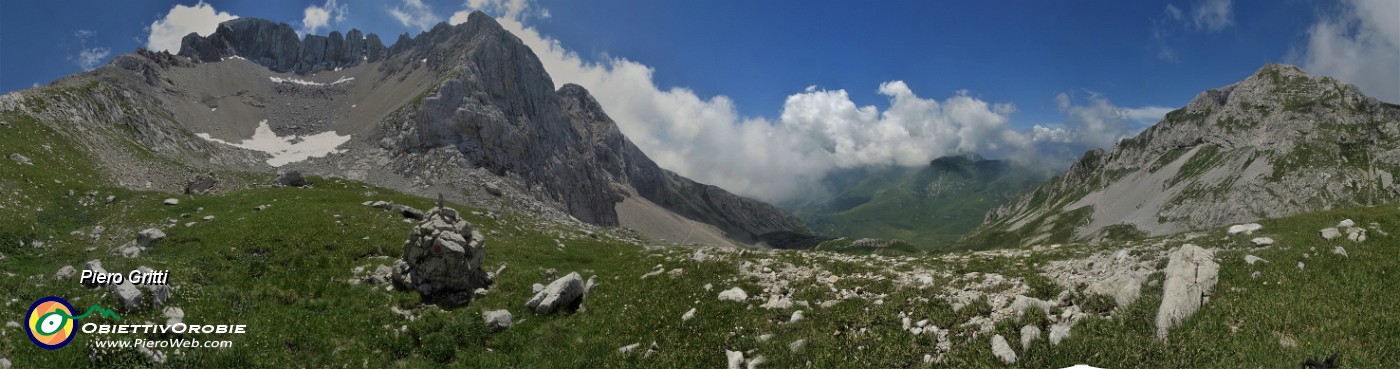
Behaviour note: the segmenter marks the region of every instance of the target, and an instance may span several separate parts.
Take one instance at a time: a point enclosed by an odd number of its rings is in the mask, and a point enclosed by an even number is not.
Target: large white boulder
[[[747,293],[742,289],[738,287],[736,287],[723,291],[718,294],[718,299],[721,301],[734,301],[741,302],[747,299],[748,297]]]
[[[560,310],[577,310],[582,303],[584,292],[584,283],[580,275],[575,272],[571,273],[552,282],[542,290],[536,294],[527,302],[526,306],[539,314],[548,314]]]
[[[1185,244],[1171,251],[1167,267],[1164,271],[1165,279],[1163,297],[1156,319],[1158,339],[1165,340],[1169,329],[1179,324],[1197,311],[1205,302],[1207,297],[1217,282],[1219,266],[1214,260],[1213,252],[1191,244]]]

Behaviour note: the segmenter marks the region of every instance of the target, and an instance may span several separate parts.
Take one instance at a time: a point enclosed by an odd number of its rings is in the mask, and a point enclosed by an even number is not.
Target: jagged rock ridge
[[[1331,78],[1309,76],[1296,67],[1272,63],[1241,82],[1199,94],[1185,107],[1166,114],[1163,120],[1134,137],[1120,141],[1111,151],[1095,150],[1088,152],[1061,177],[988,212],[983,225],[963,242],[1061,242],[1073,239],[1099,239],[1138,234],[1158,235],[1319,210],[1400,200],[1394,177],[1400,170],[1400,107],[1365,96],[1357,88]]]
[[[265,66],[274,71],[281,72],[312,73],[357,65],[363,62],[375,62],[385,56],[386,48],[377,35],[372,33],[366,36],[354,28],[343,36],[337,31],[331,31],[328,36],[308,35],[299,41],[296,31],[289,25],[261,19],[249,18],[240,18],[221,23],[213,34],[207,37],[192,33],[183,37],[178,55],[190,57],[205,62],[217,61],[227,57],[239,56]]]

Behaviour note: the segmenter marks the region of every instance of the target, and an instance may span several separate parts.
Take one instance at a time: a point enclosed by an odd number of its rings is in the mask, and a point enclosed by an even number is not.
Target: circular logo
[[[50,350],[55,350],[68,344],[74,338],[75,322],[73,318],[73,307],[64,299],[53,296],[48,296],[38,300],[32,305],[27,314],[25,327],[30,339],[38,346]]]

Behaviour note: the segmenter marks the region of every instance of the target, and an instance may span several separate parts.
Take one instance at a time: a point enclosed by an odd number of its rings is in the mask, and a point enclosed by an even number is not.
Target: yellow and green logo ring
[[[32,305],[27,314],[25,327],[29,337],[37,346],[49,350],[54,350],[62,347],[71,342],[75,335],[75,319],[72,319],[73,313],[73,307],[64,299],[53,296],[48,296],[38,300]]]

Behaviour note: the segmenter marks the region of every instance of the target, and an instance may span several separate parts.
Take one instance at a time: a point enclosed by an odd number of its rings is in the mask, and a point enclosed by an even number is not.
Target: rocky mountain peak
[[[1184,108],[1189,112],[1200,112],[1221,108],[1246,109],[1279,108],[1289,104],[1295,105],[1309,101],[1325,99],[1335,99],[1337,103],[1343,107],[1353,108],[1372,99],[1365,96],[1354,86],[1340,82],[1330,77],[1312,76],[1295,66],[1275,63],[1266,65],[1247,78],[1237,83],[1200,93]]]
[[[1311,76],[1295,66],[1270,63],[1240,82],[1199,93],[1186,107],[1170,112],[1158,123],[1131,138],[1120,141],[1111,151],[1095,150],[1087,153],[1060,178],[989,212],[977,237],[1014,235],[1030,242],[1061,242],[1072,238],[1089,239],[1126,230],[1158,235],[1344,206],[1364,205],[1400,199],[1400,188],[1393,179],[1400,170],[1400,107],[1364,95],[1358,88],[1329,77]]]
[[[501,25],[492,17],[479,10],[471,12],[468,16],[467,20],[464,24],[467,28],[467,32],[471,34],[504,33],[505,31]]]

